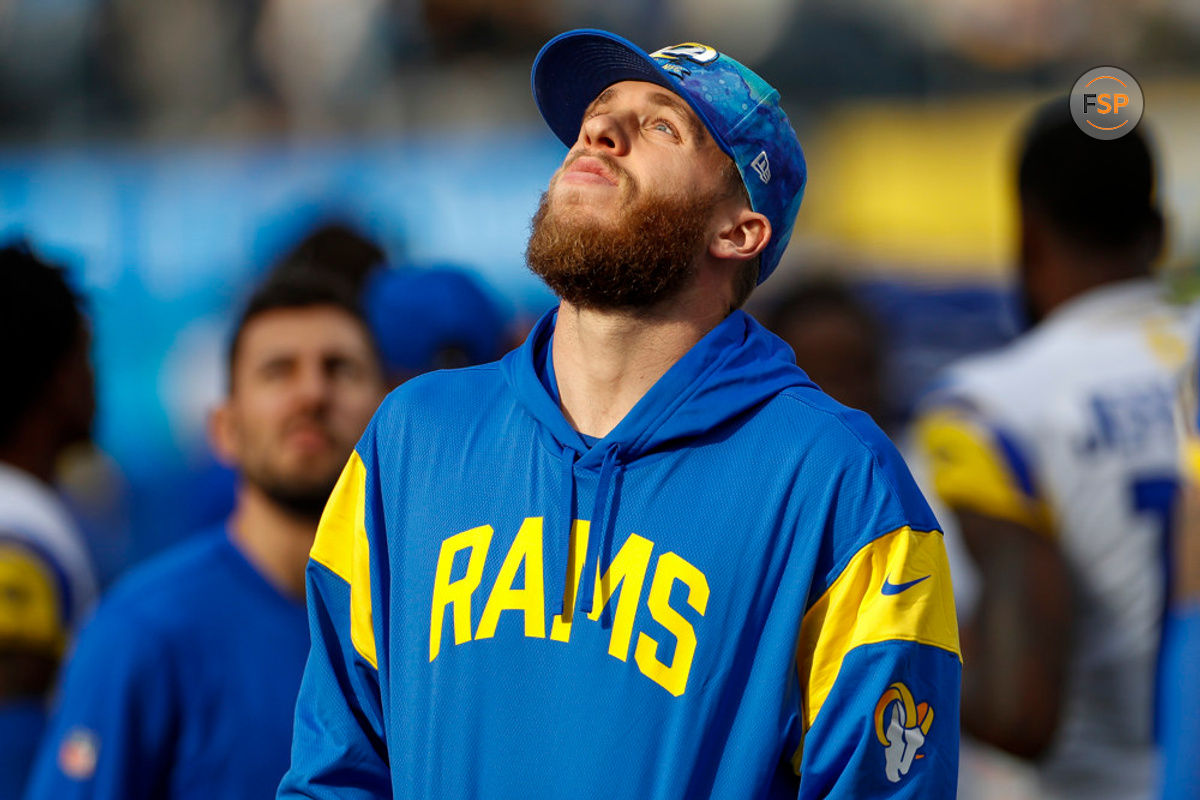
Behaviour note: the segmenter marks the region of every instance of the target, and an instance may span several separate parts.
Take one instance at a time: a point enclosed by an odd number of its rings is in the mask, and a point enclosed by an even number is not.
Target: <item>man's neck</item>
[[[44,416],[34,413],[27,416],[20,424],[6,443],[0,450],[0,460],[5,462],[33,476],[47,485],[53,484],[56,476],[57,457],[61,448],[57,441],[54,428]]]
[[[599,438],[608,434],[671,366],[723,319],[725,313],[716,311],[706,316],[681,313],[686,304],[674,304],[669,308],[636,313],[583,310],[563,301],[558,313],[551,356],[564,416],[581,433]]]
[[[237,503],[230,527],[231,537],[234,543],[252,565],[272,584],[284,594],[299,600],[304,598],[304,583],[305,569],[316,532],[316,522],[296,515],[281,508],[258,489],[243,480],[239,486]]]
[[[1079,297],[1101,288],[1130,282],[1134,280],[1151,277],[1150,265],[1138,265],[1132,266],[1122,263],[1110,263],[1082,258],[1076,258],[1070,261],[1064,261],[1063,277],[1054,285],[1057,292],[1046,300],[1042,313],[1042,319]]]

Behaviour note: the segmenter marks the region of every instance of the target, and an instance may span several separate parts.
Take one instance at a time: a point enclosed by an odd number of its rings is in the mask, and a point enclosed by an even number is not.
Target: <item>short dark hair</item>
[[[258,317],[272,311],[298,309],[325,306],[342,310],[358,322],[369,345],[374,359],[382,374],[382,363],[377,344],[368,324],[357,293],[349,282],[321,269],[298,266],[272,275],[253,292],[240,314],[233,330],[227,353],[227,386],[232,390],[235,364],[242,339],[249,324]]]
[[[45,392],[56,371],[79,343],[85,327],[81,298],[69,285],[64,268],[41,259],[23,242],[0,248],[0,369],[5,379],[5,389],[0,392],[0,442],[7,442],[30,409]]]
[[[1062,97],[1039,108],[1026,132],[1019,160],[1018,189],[1023,206],[1047,220],[1055,231],[1079,245],[1092,248],[1126,248],[1140,244],[1148,234],[1158,234],[1163,222],[1156,198],[1155,160],[1141,125],[1117,140],[1098,140],[1082,132],[1072,118],[1067,100]]]
[[[734,309],[741,308],[749,298],[758,284],[761,261],[760,255],[751,259],[740,266],[734,278],[732,304]],[[753,207],[741,175],[732,159],[726,158],[723,164],[723,176],[727,186],[728,197],[740,197],[749,209]]]

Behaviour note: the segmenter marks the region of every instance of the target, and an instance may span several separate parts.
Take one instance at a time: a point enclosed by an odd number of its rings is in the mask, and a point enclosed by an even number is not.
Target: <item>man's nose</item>
[[[590,149],[597,150],[603,150],[617,156],[623,155],[629,151],[629,134],[617,115],[609,113],[600,113],[585,120],[581,127],[581,139],[584,145]]]
[[[309,365],[299,371],[296,379],[295,390],[297,396],[305,405],[318,406],[327,404],[333,389],[333,380],[317,365]]]

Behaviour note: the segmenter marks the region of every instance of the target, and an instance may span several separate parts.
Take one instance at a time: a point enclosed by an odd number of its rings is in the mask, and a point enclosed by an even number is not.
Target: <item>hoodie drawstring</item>
[[[599,473],[599,478],[594,502],[579,594],[583,597],[582,611],[590,614],[593,610],[593,600],[601,554],[611,557],[612,539],[611,513],[605,513],[608,501],[619,448],[616,443],[610,443],[605,450]],[[600,624],[604,626],[606,621],[602,619]]]
[[[563,498],[559,522],[555,529],[562,531],[562,536],[552,533],[544,537],[547,541],[546,565],[547,595],[550,601],[552,611],[569,619],[569,615],[565,614],[564,597],[569,578],[566,573],[570,570],[569,552],[574,516],[574,466],[577,456],[576,451],[565,445],[561,452],[563,468],[562,486]]]

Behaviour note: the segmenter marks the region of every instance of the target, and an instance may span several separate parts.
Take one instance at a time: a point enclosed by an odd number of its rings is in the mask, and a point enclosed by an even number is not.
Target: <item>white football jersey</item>
[[[1075,615],[1063,710],[1055,741],[1036,771],[1041,795],[1049,798],[1149,798],[1155,789],[1156,757],[1153,745],[1154,679],[1165,593],[1165,544],[1179,468],[1178,442],[1173,412],[1178,376],[1192,340],[1191,311],[1164,302],[1157,282],[1135,279],[1095,289],[1059,307],[1036,328],[1003,349],[956,364],[927,400],[916,429],[932,490],[950,507],[1013,520],[1055,539],[1072,575]]]

